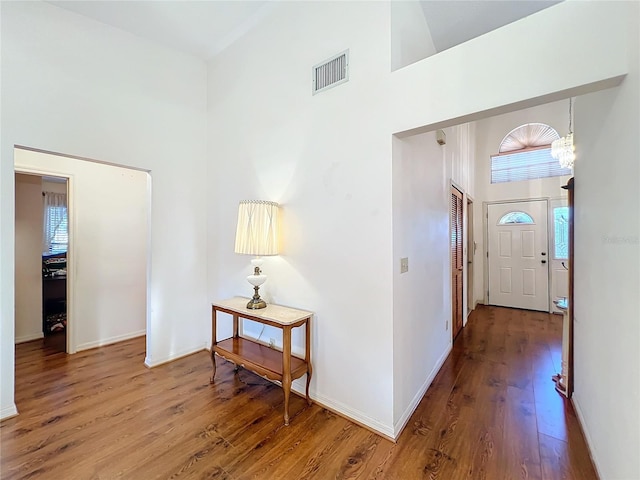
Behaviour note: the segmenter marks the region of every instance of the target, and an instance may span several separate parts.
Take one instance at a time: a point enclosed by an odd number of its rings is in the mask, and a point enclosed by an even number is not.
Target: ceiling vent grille
[[[348,81],[349,75],[348,76],[349,51],[347,50],[313,67],[313,94],[315,94]]]

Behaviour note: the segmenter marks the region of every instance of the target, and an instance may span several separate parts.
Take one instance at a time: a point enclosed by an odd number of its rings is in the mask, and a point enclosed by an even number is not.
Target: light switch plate
[[[408,264],[408,257],[406,257],[400,259],[400,273],[404,273],[408,272],[409,267]]]

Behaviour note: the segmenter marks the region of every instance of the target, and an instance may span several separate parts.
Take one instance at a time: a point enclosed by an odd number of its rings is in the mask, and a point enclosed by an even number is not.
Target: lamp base
[[[246,308],[249,309],[259,309],[266,308],[267,305],[265,301],[260,298],[259,293],[259,285],[255,285],[254,288],[254,294],[253,298],[249,301]]]
[[[246,309],[259,309],[266,308],[266,302],[260,298],[257,299],[253,298],[247,303]]]

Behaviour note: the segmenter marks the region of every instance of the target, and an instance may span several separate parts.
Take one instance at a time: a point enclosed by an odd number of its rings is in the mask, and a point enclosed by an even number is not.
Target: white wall
[[[436,53],[428,24],[419,1],[412,0],[390,1],[391,17],[391,70],[393,71],[430,56]]]
[[[406,413],[411,413],[451,348],[451,332],[445,329],[445,322],[451,318],[451,298],[448,238],[449,232],[449,190],[447,186],[445,148],[438,145],[433,132],[403,139],[394,138],[393,183],[394,318],[393,353],[394,377],[394,429],[399,430],[406,421]],[[409,270],[405,273],[400,273],[400,260],[408,256]]]
[[[65,181],[60,182],[47,180],[47,177],[42,177],[42,191],[45,192],[63,193],[66,194],[67,192],[67,188],[66,179],[62,179]]]
[[[627,2],[624,15],[631,31],[626,44],[630,72],[620,87],[575,99],[575,138],[577,158],[575,168],[575,359],[575,393],[573,399],[581,418],[601,478],[621,480],[640,478],[640,417],[637,409],[640,404],[640,294],[640,197],[638,186],[640,175],[640,144],[638,140],[640,129],[640,42],[638,24],[640,10],[638,2]]]
[[[42,320],[42,252],[43,230],[43,183],[40,176],[15,174],[15,201],[15,343],[21,343],[43,337]]]
[[[160,47],[134,36],[43,2],[1,2],[1,95],[2,99],[0,149],[1,266],[0,273],[0,356],[1,372],[0,415],[4,417],[15,412],[13,397],[14,346],[14,145],[21,145],[150,170],[152,181],[150,230],[151,238],[147,351],[147,363],[153,365],[205,347],[207,338],[209,314],[206,291],[206,197],[206,65],[200,60]]]
[[[67,199],[70,216],[71,239],[68,255],[69,269],[72,269],[68,287],[73,290],[68,299],[69,316],[68,333],[71,337],[71,351],[79,351],[146,334],[147,287],[146,283],[148,251],[148,176],[146,172],[16,148],[15,162],[16,168],[70,176],[71,192]]]
[[[392,365],[389,354],[392,348],[391,253],[391,138],[386,120],[389,70],[389,4],[373,2],[278,2],[267,19],[214,60],[210,66],[210,195],[209,243],[212,249],[209,268],[215,275],[209,289],[211,299],[252,293],[244,277],[250,273],[249,258],[232,253],[238,200],[255,198],[277,201],[282,204],[283,254],[266,259],[263,269],[269,278],[261,290],[268,301],[307,309],[315,312],[312,342],[313,375],[310,396],[388,435],[392,435]],[[350,52],[350,81],[315,96],[311,95],[311,66],[348,48]],[[263,340],[273,336],[271,331],[263,333]],[[298,349],[302,339],[293,338]]]
[[[528,123],[544,123],[554,128],[562,137],[568,133],[569,99],[558,101],[487,118],[476,122],[476,172],[475,181],[476,191],[474,217],[474,240],[477,244],[474,260],[476,267],[474,274],[474,302],[484,303],[486,288],[483,268],[485,261],[485,240],[486,226],[482,202],[495,202],[513,200],[546,198],[553,199],[566,198],[567,194],[561,187],[566,184],[570,176],[554,177],[524,181],[491,184],[491,155],[498,153],[500,143],[511,130]],[[552,281],[555,290],[555,283],[558,279],[553,276]],[[554,231],[549,231],[549,236],[551,239]]]

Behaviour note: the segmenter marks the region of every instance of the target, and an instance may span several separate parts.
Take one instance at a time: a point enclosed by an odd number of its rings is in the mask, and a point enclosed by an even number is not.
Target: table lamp
[[[254,288],[254,295],[247,305],[247,309],[260,309],[266,307],[266,302],[259,297],[259,287],[268,279],[262,272],[260,268],[263,262],[261,256],[278,255],[278,213],[279,205],[274,202],[258,200],[242,200],[239,205],[235,245],[235,253],[246,254],[256,256],[251,261],[254,271],[253,275],[248,275],[247,280]]]

